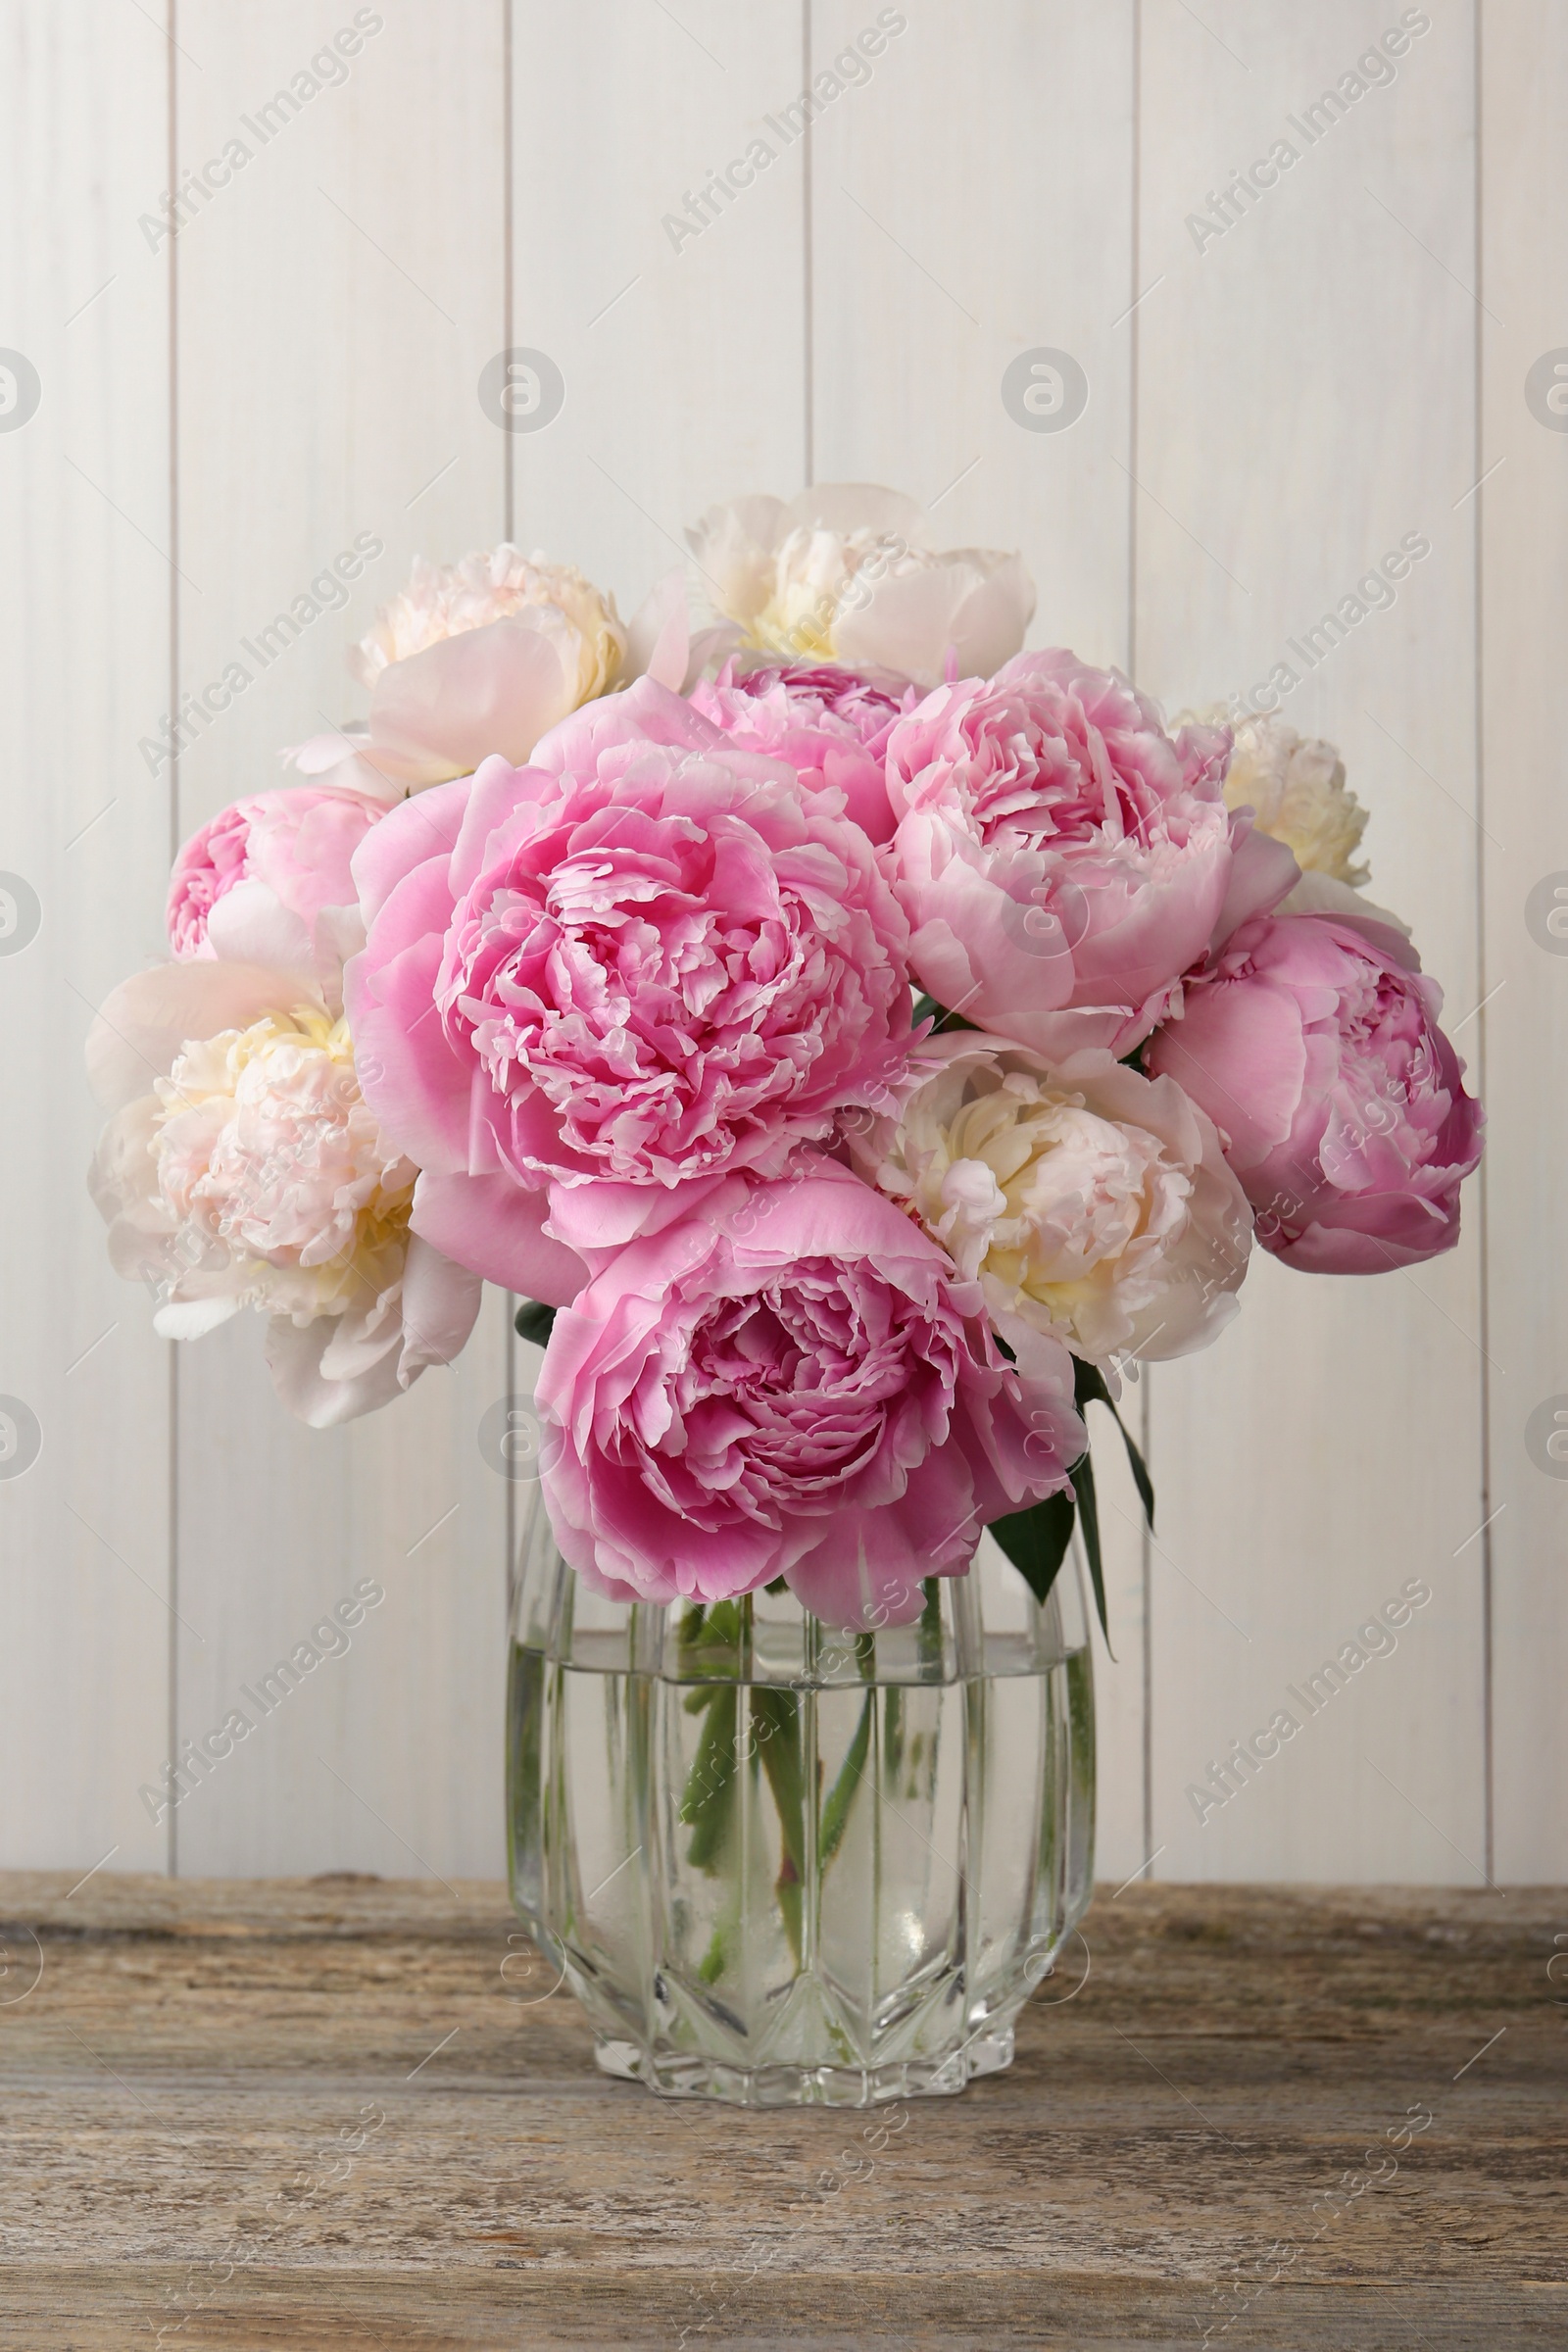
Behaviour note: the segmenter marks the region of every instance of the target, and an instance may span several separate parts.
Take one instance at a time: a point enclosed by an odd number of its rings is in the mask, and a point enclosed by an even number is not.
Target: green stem
[[[800,1696],[792,1690],[761,1686],[753,1689],[752,1703],[757,1748],[760,1755],[779,1823],[783,1854],[775,1891],[797,1967],[801,1959],[801,1905],[805,1867],[805,1791]]]

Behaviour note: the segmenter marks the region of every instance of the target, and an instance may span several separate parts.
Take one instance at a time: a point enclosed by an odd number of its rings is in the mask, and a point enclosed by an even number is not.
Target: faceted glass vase
[[[838,1632],[810,1615],[785,1591],[711,1604],[623,1605],[599,1598],[561,1561],[537,1489],[522,1541],[512,1609],[508,1779],[511,1886],[518,1915],[592,2021],[600,2067],[664,2093],[714,2097],[749,2106],[863,2104],[953,2091],[1010,2063],[1015,2016],[1084,1913],[1091,1886],[1094,1806],[1093,1690],[1081,1572],[1070,1555],[1043,1608],[988,1534],[967,1577],[928,1580],[919,1620],[874,1633]]]

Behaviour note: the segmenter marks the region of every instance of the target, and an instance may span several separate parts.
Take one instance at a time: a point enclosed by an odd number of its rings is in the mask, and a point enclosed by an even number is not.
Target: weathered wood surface
[[[1563,1894],[1138,1886],[1101,1893],[1065,1965],[1025,2013],[1015,2067],[961,2096],[875,2113],[746,2113],[658,2100],[595,2074],[581,2013],[518,1936],[498,1886],[344,1881],[224,1883],[32,1875],[2,1878],[0,2346],[32,2352],[122,2352],[136,2344],[235,2348],[751,2345],[1168,2345],[1431,2347],[1568,2344],[1568,2230],[1564,2230],[1565,2041]]]

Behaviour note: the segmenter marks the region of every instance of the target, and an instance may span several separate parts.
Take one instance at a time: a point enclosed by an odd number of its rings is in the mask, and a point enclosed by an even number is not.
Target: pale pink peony
[[[171,950],[180,959],[217,957],[267,964],[308,976],[340,1004],[341,964],[364,941],[350,860],[368,829],[386,813],[386,802],[349,787],[309,785],[255,794],[223,809],[187,840],[175,861],[168,897],[167,921]]]
[[[1149,1079],[1102,1050],[1088,1050],[1054,1068],[1029,1050],[985,1036],[961,1034],[928,1039],[910,1056],[922,1079],[896,1121],[880,1121],[851,1137],[857,1163],[892,1197],[906,1202],[966,1278],[980,1281],[997,1327],[1009,1340],[1017,1319],[1061,1338],[1074,1353],[1102,1364],[1121,1354],[1161,1361],[1205,1346],[1234,1315],[1250,1247],[1252,1213],[1223,1155],[1214,1126],[1171,1078]]]
[[[1317,1273],[1372,1273],[1420,1261],[1454,1247],[1459,1235],[1459,1186],[1480,1160],[1483,1112],[1462,1087],[1463,1065],[1437,1022],[1443,997],[1400,933],[1370,918],[1303,913],[1257,918],[1242,926],[1188,985],[1182,1017],[1157,1032],[1146,1055],[1152,1071],[1170,1073],[1217,1123],[1230,1160],[1256,1211],[1259,1243],[1288,1263]]]
[[[1117,673],[1091,668],[1066,650],[1020,655],[989,681],[971,679],[939,688],[892,729],[887,752],[888,790],[900,819],[894,847],[900,887],[912,923],[910,962],[927,991],[962,1017],[1059,1058],[1088,1046],[1124,1056],[1180,1002],[1180,975],[1202,955],[1215,931],[1282,896],[1297,874],[1291,854],[1226,814],[1221,788],[1231,740],[1223,729],[1190,726],[1171,738],[1156,707]]]
[[[555,564],[504,543],[442,567],[416,561],[409,587],[379,612],[375,626],[350,657],[350,667],[372,694],[366,725],[315,738],[291,754],[303,773],[334,772],[339,780],[363,786],[367,770],[386,790],[418,789],[473,772],[487,756],[525,760],[542,735],[585,703],[647,674],[678,689],[708,649],[691,643],[682,575],[673,571],[655,587],[629,625],[621,623],[613,606],[574,565]]]
[[[388,1402],[429,1363],[450,1361],[466,1341],[479,1308],[480,1281],[409,1232],[416,1168],[385,1139],[360,1092],[347,1026],[291,972],[206,958],[143,972],[114,991],[88,1039],[89,1073],[113,1114],[100,1142],[88,1183],[110,1229],[110,1257],[119,1273],[150,1283],[160,1302],[154,1326],[165,1338],[198,1338],[249,1305],[270,1314],[267,1354],[282,1401],[313,1426],[330,1426]]]
[[[388,775],[419,786],[471,771],[490,754],[523,760],[541,735],[581,704],[607,691],[620,670],[627,639],[612,606],[574,566],[552,564],[505,544],[442,567],[416,561],[409,587],[378,612],[376,625],[351,658],[350,667],[371,691],[369,759]]]
[[[754,662],[728,663],[715,681],[698,683],[691,692],[692,705],[735,745],[787,760],[808,789],[832,788],[843,792],[849,815],[879,845],[893,838],[894,818],[886,788],[883,760],[891,727],[919,698],[913,686],[899,689],[857,672],[827,664]]]
[[[848,1171],[809,1153],[791,1179],[760,1186],[733,1179],[692,1214],[615,1253],[554,1327],[535,1397],[548,1428],[542,1455],[544,1494],[562,1552],[594,1589],[623,1600],[713,1599],[757,1589],[782,1573],[806,1607],[833,1625],[901,1623],[919,1612],[923,1577],[963,1573],[986,1523],[1068,1487],[1068,1467],[1085,1449],[1069,1359],[1058,1341],[1028,1332],[1015,1369],[995,1347],[978,1285],[959,1281],[945,1254],[905,1215]]]
[[[605,690],[619,667],[626,635],[614,614],[613,607],[573,564],[551,564],[541,553],[527,559],[516,547],[504,543],[441,566],[416,558],[408,586],[378,611],[375,624],[350,655],[350,668],[366,685],[373,687],[384,671],[431,646],[510,618],[550,615],[546,628],[552,634],[558,621],[571,630],[571,683],[584,700]]]
[[[939,552],[930,545],[930,523],[915,501],[875,484],[817,484],[789,502],[756,495],[711,509],[687,535],[716,611],[741,627],[750,646],[794,662],[825,661],[861,669],[883,669],[931,687],[956,663],[960,672],[990,672],[1019,649],[1034,607],[1034,587],[1017,553],[966,548]]]
[[[386,1128],[422,1166],[414,1227],[489,1278],[553,1303],[571,1298],[584,1276],[577,1256],[653,1229],[683,1208],[682,1188],[710,1186],[736,1168],[775,1172],[798,1141],[829,1138],[846,1106],[882,1107],[901,1069],[910,1022],[904,918],[864,833],[780,762],[736,748],[683,700],[648,680],[568,719],[539,746],[529,768],[488,760],[476,776],[404,804],[367,841],[355,866],[369,936],[346,982],[366,1094]]]

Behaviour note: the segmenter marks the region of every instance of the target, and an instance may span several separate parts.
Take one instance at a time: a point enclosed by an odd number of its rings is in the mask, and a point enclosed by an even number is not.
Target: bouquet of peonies
[[[283,1402],[316,1427],[369,1411],[464,1347],[487,1279],[530,1300],[519,1327],[548,1341],[537,1392],[544,1494],[563,1554],[596,1589],[619,1598],[718,1600],[779,1580],[839,1625],[901,1622],[918,1611],[925,1577],[963,1573],[987,1524],[1043,1594],[1079,1518],[1100,1586],[1084,1407],[1116,1398],[1122,1369],[1200,1348],[1232,1316],[1253,1241],[1294,1267],[1338,1274],[1404,1266],[1453,1247],[1482,1121],[1403,924],[1360,897],[1360,811],[1334,750],[1269,717],[1176,726],[1117,672],[1021,646],[1034,596],[1017,556],[930,548],[916,508],[887,492],[843,485],[713,510],[689,536],[718,620],[693,639],[678,573],[627,624],[579,572],[505,547],[416,575],[357,651],[368,719],[289,754],[301,781],[234,802],[181,850],[168,901],[170,960],[116,989],[91,1031],[88,1062],[111,1115],[90,1177],[117,1268],[155,1289],[159,1332],[190,1340],[254,1304]]]

